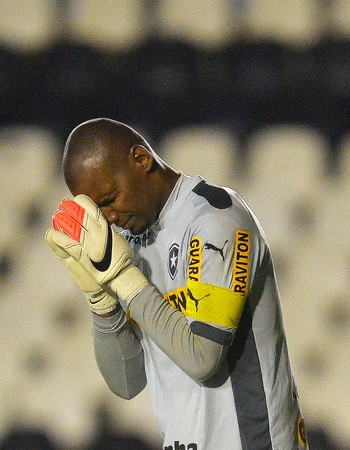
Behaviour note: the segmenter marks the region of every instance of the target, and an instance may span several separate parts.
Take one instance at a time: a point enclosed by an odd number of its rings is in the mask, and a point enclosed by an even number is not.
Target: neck
[[[180,176],[180,173],[174,170],[170,166],[166,166],[161,169],[159,182],[158,187],[160,194],[158,206],[158,214],[159,214],[169,197]]]

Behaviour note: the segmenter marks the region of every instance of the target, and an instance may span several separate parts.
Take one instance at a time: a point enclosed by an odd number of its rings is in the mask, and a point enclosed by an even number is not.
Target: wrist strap
[[[111,282],[110,287],[118,296],[122,300],[128,305],[131,301],[140,291],[143,287],[149,284],[148,280],[136,266],[129,266],[124,270]]]

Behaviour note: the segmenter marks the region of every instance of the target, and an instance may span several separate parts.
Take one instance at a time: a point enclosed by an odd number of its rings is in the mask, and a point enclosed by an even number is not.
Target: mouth
[[[117,226],[123,229],[128,230],[130,229],[130,222],[133,216],[130,216],[127,220],[121,223],[118,223]]]
[[[131,234],[136,236],[142,234],[149,227],[145,226],[142,222],[137,221],[135,217],[131,216],[130,218],[121,225],[120,226],[122,229],[130,231]]]

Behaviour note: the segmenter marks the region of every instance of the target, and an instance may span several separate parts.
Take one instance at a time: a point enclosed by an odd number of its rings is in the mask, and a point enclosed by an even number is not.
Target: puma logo
[[[204,244],[204,249],[207,249],[219,252],[224,262],[225,258],[224,251],[224,249],[226,245],[228,242],[228,240],[226,240],[222,248],[219,248],[215,246],[215,245],[208,242]]]
[[[209,296],[211,294],[207,294],[202,297],[197,299],[195,298],[190,290],[190,289],[187,288],[187,292],[188,296],[191,300],[195,302],[196,310],[197,313],[198,311],[198,302],[203,299]]]

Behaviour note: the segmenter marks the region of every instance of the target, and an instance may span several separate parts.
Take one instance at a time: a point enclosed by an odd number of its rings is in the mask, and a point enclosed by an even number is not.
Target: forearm
[[[119,305],[115,313],[110,317],[101,317],[93,314],[93,337],[95,356],[98,367],[108,386],[117,396],[127,399],[130,399],[136,396],[146,385],[143,350],[132,329],[126,318],[125,314]]]
[[[183,370],[194,380],[201,382],[213,376],[224,359],[228,348],[228,344],[225,345],[217,343],[193,333],[189,324],[186,318],[183,314],[172,307],[159,293],[152,285],[148,285],[134,298],[130,304],[130,310],[131,316],[140,326],[147,335]]]

